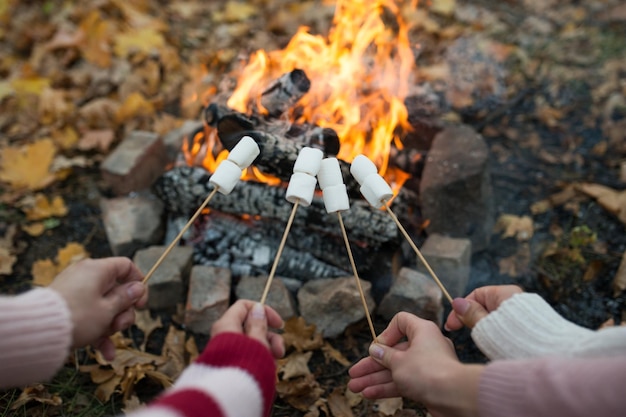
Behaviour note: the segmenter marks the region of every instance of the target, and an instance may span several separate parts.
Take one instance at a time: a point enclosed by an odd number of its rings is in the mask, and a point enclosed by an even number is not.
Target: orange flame
[[[334,129],[338,134],[341,145],[337,158],[350,162],[357,154],[366,154],[379,168],[379,172],[399,187],[409,176],[398,169],[390,172],[388,165],[389,153],[392,142],[401,149],[401,136],[409,130],[408,115],[404,103],[412,78],[414,58],[408,37],[409,26],[402,18],[401,10],[394,0],[338,0],[331,30],[327,38],[309,33],[307,27],[301,27],[283,50],[268,52],[260,50],[252,54],[249,61],[238,77],[238,84],[226,105],[243,113],[265,112],[259,101],[262,93],[274,79],[297,68],[304,70],[311,82],[311,89],[297,104],[297,117],[293,108],[287,116],[293,122],[305,122]],[[417,0],[412,0],[409,7],[417,7]]]

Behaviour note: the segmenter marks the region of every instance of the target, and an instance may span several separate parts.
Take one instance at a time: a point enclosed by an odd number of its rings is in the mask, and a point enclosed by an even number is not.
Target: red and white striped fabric
[[[181,375],[172,387],[145,408],[129,413],[127,417],[262,417],[269,415],[275,394],[276,368],[274,359],[268,349],[257,341],[241,334],[231,333],[223,333],[211,339],[203,352]]]

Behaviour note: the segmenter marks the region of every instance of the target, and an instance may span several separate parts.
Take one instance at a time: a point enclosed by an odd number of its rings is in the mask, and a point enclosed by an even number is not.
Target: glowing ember
[[[404,103],[412,78],[414,59],[408,38],[408,25],[403,21],[398,5],[392,0],[338,0],[331,30],[327,38],[309,33],[307,27],[301,27],[284,50],[268,52],[261,50],[254,53],[238,78],[238,85],[227,103],[229,107],[244,113],[267,113],[260,103],[261,92],[276,78],[295,69],[303,69],[311,82],[311,89],[302,98],[288,116],[292,122],[304,122],[334,129],[340,138],[341,146],[337,157],[351,163],[354,156],[363,153],[376,163],[381,173],[398,187],[408,177],[404,172],[388,172],[389,151],[393,140],[397,148],[402,149],[400,138],[410,128]],[[417,6],[414,0],[410,7]]]

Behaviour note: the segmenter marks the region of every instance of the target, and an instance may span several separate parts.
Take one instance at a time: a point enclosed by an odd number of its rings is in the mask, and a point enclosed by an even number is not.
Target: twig
[[[202,204],[178,234],[146,275],[142,282],[145,284],[165,258],[182,237],[183,235],[193,223],[204,209],[212,198],[218,190],[217,185],[204,201]]]
[[[295,217],[296,211],[299,204],[299,200],[296,200],[292,209],[292,211],[287,223],[284,233],[278,249],[263,293],[260,301],[261,305],[265,303],[270,287],[278,265],[279,260],[285,245],[288,234],[292,224]]]
[[[389,214],[395,222],[402,233],[410,245],[433,278],[443,293],[450,303],[452,303],[453,299],[443,285],[430,266],[408,234],[388,205],[387,203],[383,201],[385,207]]]
[[[342,216],[340,211],[337,212],[339,222],[343,236],[349,258],[353,273],[360,295],[361,299],[366,315],[367,320],[371,331],[374,343],[377,343],[377,338],[372,321],[363,290],[360,281],[349,242],[343,221]]]

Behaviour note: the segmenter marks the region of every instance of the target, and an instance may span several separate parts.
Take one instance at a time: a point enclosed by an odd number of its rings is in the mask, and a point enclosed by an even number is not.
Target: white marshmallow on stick
[[[220,193],[226,195],[230,194],[241,177],[243,173],[260,153],[260,150],[256,142],[250,136],[244,136],[230,152],[227,157],[227,159],[222,161],[209,179],[209,183],[218,189]]]
[[[244,136],[229,153],[227,157],[228,160],[238,165],[242,170],[248,168],[260,153],[259,145],[249,136]]]
[[[286,194],[286,199],[294,205],[280,243],[261,298],[260,303],[264,304],[266,299],[282,253],[290,229],[293,222],[298,205],[301,204],[306,207],[310,205],[312,201],[317,181],[316,176],[319,170],[323,156],[323,152],[319,149],[307,147],[303,147],[300,151],[294,164],[293,173],[290,179]]]
[[[356,156],[353,160],[350,167],[350,171],[351,173],[360,185],[363,185],[365,180],[369,175],[378,173],[378,170],[375,164],[366,156],[361,154]]]
[[[152,267],[145,276],[142,282],[145,283],[153,274],[166,257],[201,213],[208,204],[214,195],[219,191],[223,194],[229,194],[242,176],[243,170],[249,166],[260,153],[260,150],[256,142],[251,138],[245,135],[230,152],[227,158],[221,162],[209,180],[209,183],[215,187],[194,214],[181,230]]]
[[[376,334],[373,325],[362,286],[354,260],[352,252],[343,221],[341,213],[343,211],[349,210],[350,206],[349,199],[338,160],[335,158],[327,158],[321,161],[320,169],[317,175],[319,183],[323,193],[323,198],[327,213],[337,213],[338,219],[344,240],[356,283],[370,328],[374,342],[377,340]]]

